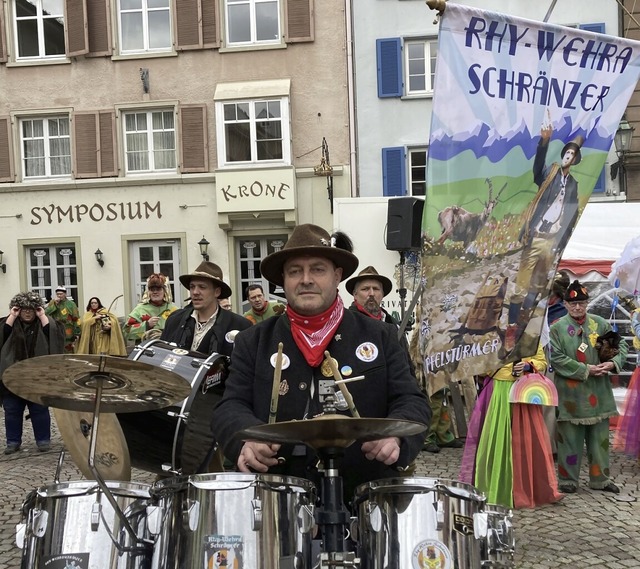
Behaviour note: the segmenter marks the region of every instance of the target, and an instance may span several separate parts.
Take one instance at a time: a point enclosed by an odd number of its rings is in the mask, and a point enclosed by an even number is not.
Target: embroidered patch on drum
[[[453,566],[453,558],[450,551],[444,543],[435,539],[426,539],[415,546],[411,558],[411,563],[414,569],[424,569],[427,567],[436,567],[439,569],[451,569]]]
[[[172,353],[173,354],[167,354],[160,364],[159,368],[160,367],[166,369],[170,371],[174,370],[179,363],[182,358]]]
[[[369,342],[364,343],[359,345],[356,349],[356,355],[358,359],[365,362],[369,362],[373,361],[377,358],[378,354],[378,348],[373,343]]]
[[[464,535],[473,535],[474,531],[473,518],[471,517],[458,514],[454,514],[453,519],[453,529],[458,532]]]
[[[220,568],[233,569],[242,569],[245,567],[243,561],[243,537],[238,535],[223,536],[221,535],[204,536],[204,568],[209,569],[216,569]]]
[[[172,353],[179,355],[188,355],[189,353],[189,351],[184,349],[178,348],[176,348],[172,350]]]
[[[414,549],[412,555],[412,564],[414,569],[424,569],[434,567],[441,569],[452,569],[453,566],[451,553],[444,543],[437,540],[430,539],[420,542]]]
[[[279,387],[278,392],[279,396],[282,396],[286,394],[289,390],[289,385],[286,379],[281,381]]]
[[[282,354],[281,369],[287,369],[290,365],[290,359],[285,353]],[[277,367],[276,366],[277,353],[274,353],[270,358],[270,362],[273,368]]]

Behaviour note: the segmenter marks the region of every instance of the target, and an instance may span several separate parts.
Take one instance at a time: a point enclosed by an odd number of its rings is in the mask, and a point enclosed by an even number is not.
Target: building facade
[[[139,301],[148,274],[160,271],[170,276],[177,305],[188,295],[176,279],[202,262],[201,245],[208,243],[205,253],[219,265],[234,291],[233,307],[242,311],[242,289],[249,283],[262,282],[258,269],[260,258],[282,246],[295,223],[311,222],[332,227],[331,190],[336,197],[351,195],[345,5],[340,0],[157,0],[59,0],[8,0],[0,5],[0,245],[3,266],[0,308],[19,290],[33,289],[50,299],[57,285],[65,284],[82,309],[90,297],[97,296],[118,315],[125,315]],[[331,175],[313,175],[317,164],[330,152]]]

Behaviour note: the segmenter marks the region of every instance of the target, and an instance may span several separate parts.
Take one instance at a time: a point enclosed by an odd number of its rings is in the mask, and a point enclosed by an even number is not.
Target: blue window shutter
[[[581,24],[579,25],[579,29],[598,33],[605,33],[605,24],[603,23],[595,23],[591,24]]]
[[[383,189],[383,196],[406,196],[406,190],[405,153],[403,147],[382,148]]]
[[[377,68],[378,82],[378,98],[402,97],[402,65],[401,42],[401,38],[376,39]]]
[[[605,174],[606,168],[603,168],[599,175],[593,190],[593,193],[604,193],[606,189],[605,184]]]

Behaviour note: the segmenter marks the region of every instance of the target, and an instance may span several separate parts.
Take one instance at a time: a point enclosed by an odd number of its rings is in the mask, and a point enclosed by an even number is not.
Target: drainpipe
[[[345,0],[346,51],[347,59],[347,79],[348,101],[349,136],[350,158],[350,173],[351,197],[359,197],[358,176],[357,151],[357,124],[355,106],[355,73],[353,57],[353,22],[352,18],[353,0]]]

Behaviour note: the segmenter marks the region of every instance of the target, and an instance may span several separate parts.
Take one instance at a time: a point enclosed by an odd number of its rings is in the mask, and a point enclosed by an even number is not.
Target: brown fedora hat
[[[261,274],[274,284],[283,286],[283,265],[289,258],[304,256],[311,256],[327,258],[337,266],[343,268],[342,280],[349,277],[357,268],[359,262],[356,256],[348,250],[332,244],[332,237],[327,231],[320,227],[312,224],[303,224],[295,227],[290,237],[281,250],[272,253],[263,259],[260,266]]]
[[[179,276],[180,283],[186,288],[189,289],[191,280],[194,278],[206,278],[214,281],[215,285],[221,287],[220,299],[227,298],[232,295],[232,291],[228,284],[223,279],[223,273],[220,267],[213,262],[203,261],[196,269],[194,272]]]
[[[348,292],[353,295],[356,285],[358,281],[367,279],[376,280],[382,284],[383,290],[383,296],[387,296],[393,288],[392,281],[388,278],[379,274],[373,266],[368,266],[355,276],[345,282],[345,287]]]

